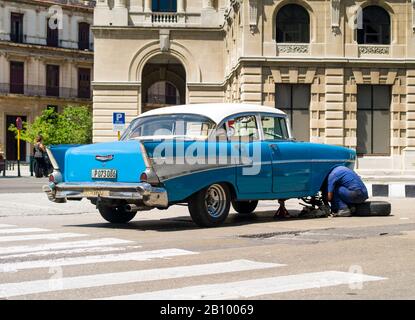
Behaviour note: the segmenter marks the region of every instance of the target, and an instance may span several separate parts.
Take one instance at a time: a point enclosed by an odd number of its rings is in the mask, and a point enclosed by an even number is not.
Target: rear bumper
[[[142,202],[146,207],[168,208],[168,199],[167,192],[164,188],[154,187],[147,183],[133,183],[103,182],[91,182],[89,183],[51,183],[48,185],[43,186],[43,190],[47,195],[50,201],[59,203],[66,202],[66,200],[78,200],[83,198],[94,199],[114,199],[135,201]]]

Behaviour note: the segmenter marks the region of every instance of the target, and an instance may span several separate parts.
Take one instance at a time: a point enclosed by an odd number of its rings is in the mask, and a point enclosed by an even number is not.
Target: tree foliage
[[[21,132],[21,139],[30,143],[34,143],[35,139],[38,135],[42,135],[45,145],[68,144],[87,144],[92,142],[92,114],[90,108],[85,106],[66,106],[61,114],[52,109],[46,109],[37,117],[33,123],[23,122],[23,129]],[[8,129],[17,135],[17,127],[12,123]]]

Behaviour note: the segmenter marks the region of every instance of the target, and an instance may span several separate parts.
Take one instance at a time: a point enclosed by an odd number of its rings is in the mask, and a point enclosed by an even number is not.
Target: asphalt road
[[[48,178],[23,177],[4,177],[0,176],[0,193],[26,193],[41,192],[42,188],[42,185],[47,184]]]
[[[111,225],[103,221],[93,206],[83,201],[64,205],[60,209],[42,200],[43,194],[20,194],[2,193],[0,199],[0,299],[7,299],[174,299],[366,299],[415,298],[415,199],[392,199],[393,213],[390,217],[299,219],[276,221],[272,218],[276,206],[275,202],[262,202],[253,218],[245,218],[232,213],[222,228],[198,229],[190,220],[186,207],[173,207],[165,212],[156,210],[139,214],[129,225]],[[287,207],[294,213],[300,209],[298,202],[292,200]]]

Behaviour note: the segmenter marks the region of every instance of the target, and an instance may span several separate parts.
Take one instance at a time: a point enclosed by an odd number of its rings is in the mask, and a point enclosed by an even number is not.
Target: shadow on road
[[[136,218],[127,224],[96,223],[92,224],[66,225],[69,227],[103,228],[114,229],[125,229],[132,230],[169,232],[189,230],[200,229],[197,225],[195,225],[189,216],[181,216],[169,218],[149,220],[139,220],[139,214]],[[243,225],[274,222],[279,221],[294,221],[303,220],[306,218],[300,218],[274,219],[275,210],[271,211],[261,211],[257,212],[253,215],[230,214],[228,218],[223,225],[220,226],[221,228],[226,227],[234,227]],[[298,215],[301,210],[289,210],[294,215]]]

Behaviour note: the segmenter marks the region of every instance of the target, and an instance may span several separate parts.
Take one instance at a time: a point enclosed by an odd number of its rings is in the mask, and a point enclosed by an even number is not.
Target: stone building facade
[[[128,120],[148,109],[176,103],[225,102],[247,102],[281,108],[289,114],[295,134],[299,139],[346,146],[357,150],[359,156],[357,167],[363,174],[408,175],[415,173],[415,0],[213,0],[143,0],[98,0],[94,15],[95,57],[95,78],[93,83],[94,107],[94,141],[114,140],[110,118],[113,111],[126,111]]]
[[[17,144],[13,133],[7,130],[11,123],[15,123],[16,117],[21,117],[25,121],[31,122],[46,108],[54,108],[60,110],[67,105],[92,105],[91,85],[93,64],[93,39],[91,29],[93,21],[93,4],[87,1],[63,0],[59,1],[23,0],[0,0],[0,151],[8,160],[16,160],[17,152]],[[22,143],[22,160],[27,161],[31,153],[30,144]]]

